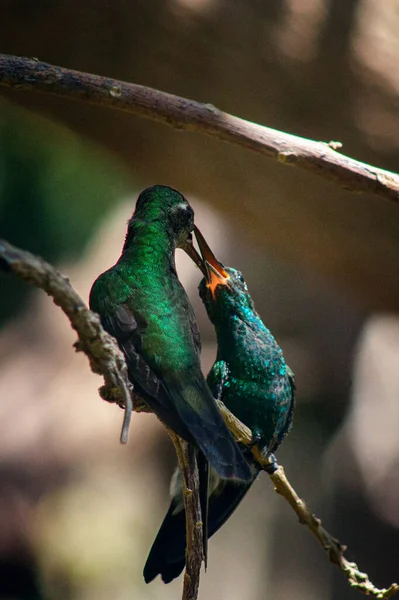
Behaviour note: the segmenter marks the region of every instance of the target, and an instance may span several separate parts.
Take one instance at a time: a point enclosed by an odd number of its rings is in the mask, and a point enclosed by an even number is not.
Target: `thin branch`
[[[345,188],[354,192],[366,192],[373,193],[395,202],[399,201],[399,175],[358,161],[335,151],[343,145],[338,142],[317,142],[282,132],[233,116],[218,109],[212,105],[198,102],[139,85],[55,66],[32,59],[0,54],[0,85],[15,90],[33,90],[125,111],[165,123],[179,129],[203,133],[277,159],[282,164],[293,165],[313,172],[323,177],[334,181]]]
[[[89,359],[91,370],[95,373],[103,376],[105,384],[100,390],[103,399],[114,402],[125,408],[125,416],[121,436],[121,442],[126,444],[131,414],[133,407],[132,394],[133,388],[128,378],[127,370],[124,357],[112,336],[105,332],[101,325],[98,315],[89,310],[83,301],[71,285],[68,279],[64,277],[52,266],[40,258],[18,248],[0,239],[0,270],[11,271],[20,278],[30,284],[41,289],[53,298],[55,304],[60,307],[69,319],[72,327],[78,333],[78,340],[75,344],[75,350],[84,352]]]
[[[269,475],[274,485],[276,492],[284,497],[298,516],[300,523],[305,524],[316,537],[328,554],[330,561],[338,567],[345,575],[351,587],[356,589],[367,595],[373,595],[379,599],[386,599],[390,598],[399,592],[399,584],[393,583],[389,588],[378,589],[370,580],[367,574],[360,571],[356,563],[348,561],[344,556],[346,548],[323,527],[320,519],[316,517],[299,497],[296,492],[287,479],[283,467],[279,466],[276,472]]]
[[[97,316],[89,310],[67,280],[53,267],[40,258],[19,249],[0,239],[0,269],[12,271],[22,279],[44,290],[66,314],[79,337],[78,349],[84,351],[89,358],[91,368],[96,373],[103,375],[106,385],[102,395],[106,399],[123,405],[127,401],[126,390],[131,390],[131,385],[127,378],[127,373],[124,358],[113,339],[103,330]],[[399,592],[399,585],[395,583],[386,589],[379,589],[371,582],[367,574],[361,572],[355,562],[350,562],[344,557],[345,547],[323,527],[320,519],[315,516],[299,496],[286,478],[283,467],[279,466],[272,474],[268,473],[277,493],[284,497],[297,515],[300,522],[308,527],[328,554],[329,558],[344,574],[350,586],[367,595],[372,595],[378,599],[387,599]],[[199,574],[202,558],[202,531],[201,514],[197,495],[198,487],[198,474],[193,466],[190,450],[179,438],[172,433],[186,488],[184,498],[186,511],[187,540],[186,571],[183,600],[195,600],[198,592]],[[252,446],[252,435],[250,429],[243,424],[226,408],[222,402],[218,400],[218,405],[230,429],[237,440],[248,446]],[[257,448],[253,447],[252,452],[262,469],[267,470],[271,463],[269,458],[262,456]],[[134,410],[150,412],[142,399],[135,397]]]
[[[275,491],[287,501],[297,515],[301,524],[305,524],[315,536],[328,554],[330,561],[337,566],[345,575],[350,586],[367,595],[373,595],[378,599],[387,599],[399,592],[399,585],[394,583],[388,588],[378,589],[370,580],[367,574],[360,571],[356,563],[348,561],[344,556],[346,548],[322,526],[321,520],[314,515],[289,482],[282,466],[278,466],[277,470],[268,474],[274,485]],[[222,402],[218,400],[218,405],[227,424],[237,440],[250,447],[252,440],[251,430],[244,425],[224,406]],[[271,465],[270,460],[266,457],[262,457],[256,447],[251,450],[255,458],[261,467],[265,470]]]
[[[198,596],[201,566],[204,558],[203,553],[203,527],[200,503],[199,486],[199,477],[195,454],[194,446],[189,444],[177,436],[175,433],[168,429],[168,432],[174,444],[182,476],[184,505],[185,509],[186,525],[186,567],[184,576],[182,600],[196,600]]]

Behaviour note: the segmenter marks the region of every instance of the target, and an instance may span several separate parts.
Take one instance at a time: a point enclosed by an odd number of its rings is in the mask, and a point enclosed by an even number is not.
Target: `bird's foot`
[[[269,454],[268,458],[269,460],[269,464],[264,466],[263,469],[266,473],[270,475],[274,474],[277,470],[279,466],[274,454]]]
[[[251,449],[255,448],[254,447],[259,445],[262,440],[262,435],[259,433],[261,432],[253,431],[252,432],[252,439],[249,445],[247,446]]]

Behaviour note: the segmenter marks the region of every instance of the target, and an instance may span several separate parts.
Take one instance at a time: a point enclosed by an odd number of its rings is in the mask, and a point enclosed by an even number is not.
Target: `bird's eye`
[[[181,227],[186,227],[191,230],[192,230],[194,221],[194,212],[192,208],[187,204],[181,206],[178,219]]]
[[[245,282],[242,274],[239,271],[238,275],[238,278],[240,282],[244,284]]]

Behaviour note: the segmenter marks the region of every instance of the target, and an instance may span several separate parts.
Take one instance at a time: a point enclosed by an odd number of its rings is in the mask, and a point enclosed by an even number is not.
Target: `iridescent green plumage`
[[[176,273],[174,254],[176,248],[185,246],[193,228],[194,213],[186,199],[177,191],[165,186],[153,186],[140,194],[135,211],[128,224],[128,230],[121,256],[115,266],[103,273],[94,283],[90,295],[90,308],[99,314],[104,328],[116,338],[126,358],[129,376],[138,394],[144,398],[150,407],[168,426],[185,439],[198,445],[221,477],[249,480],[250,474],[248,465],[223,420],[202,374],[199,361],[200,343],[198,330],[192,307]]]
[[[275,451],[288,431],[291,424],[294,406],[294,385],[293,374],[285,362],[283,354],[275,339],[258,315],[241,273],[233,268],[223,268],[214,260],[214,264],[225,275],[221,276],[211,272],[210,282],[203,279],[199,288],[201,297],[217,334],[217,357],[207,379],[214,396],[220,398],[231,412],[250,428],[253,434],[253,440],[261,452],[267,455]],[[181,491],[179,485],[174,485],[172,492],[172,502],[149,555],[144,573],[147,583],[159,573],[166,584],[179,575],[185,564],[185,533],[184,512],[180,501]],[[209,488],[208,537],[217,531],[230,516],[249,489],[258,474],[258,468],[252,463],[252,480],[246,483],[223,481],[213,474]],[[208,486],[204,475],[199,483],[203,489]]]

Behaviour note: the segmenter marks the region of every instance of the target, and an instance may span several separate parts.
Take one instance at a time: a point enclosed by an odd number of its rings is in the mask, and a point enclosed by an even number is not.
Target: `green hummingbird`
[[[194,211],[181,193],[167,186],[156,185],[143,191],[138,198],[135,210],[129,221],[122,253],[116,264],[98,277],[90,291],[90,308],[99,315],[104,329],[116,338],[126,360],[129,378],[136,392],[169,428],[186,440],[197,445],[220,477],[249,481],[251,475],[247,462],[224,421],[200,368],[200,338],[193,309],[176,273],[175,250],[180,246],[198,263],[193,253],[199,257],[192,244],[192,232],[194,225]]]
[[[221,399],[229,410],[252,430],[253,444],[263,456],[269,456],[271,461],[270,473],[277,467],[273,454],[289,430],[293,418],[295,385],[293,373],[286,363],[282,351],[272,334],[262,321],[256,310],[241,272],[235,269],[225,267],[218,262],[199,230],[195,227],[195,233],[207,270],[207,276],[199,284],[199,292],[217,334],[217,358],[206,380],[214,396]],[[171,484],[172,502],[152,547],[144,569],[144,577],[147,584],[159,574],[167,584],[180,574],[185,565],[185,519],[180,476],[176,471]],[[251,450],[247,449],[246,455],[251,468],[252,478],[247,482],[234,482],[220,479],[211,468],[209,483],[206,472],[206,458],[198,456],[198,461],[202,496],[209,485],[207,492],[209,499],[207,522],[208,537],[212,536],[228,519],[257,477],[260,469],[253,460]]]

